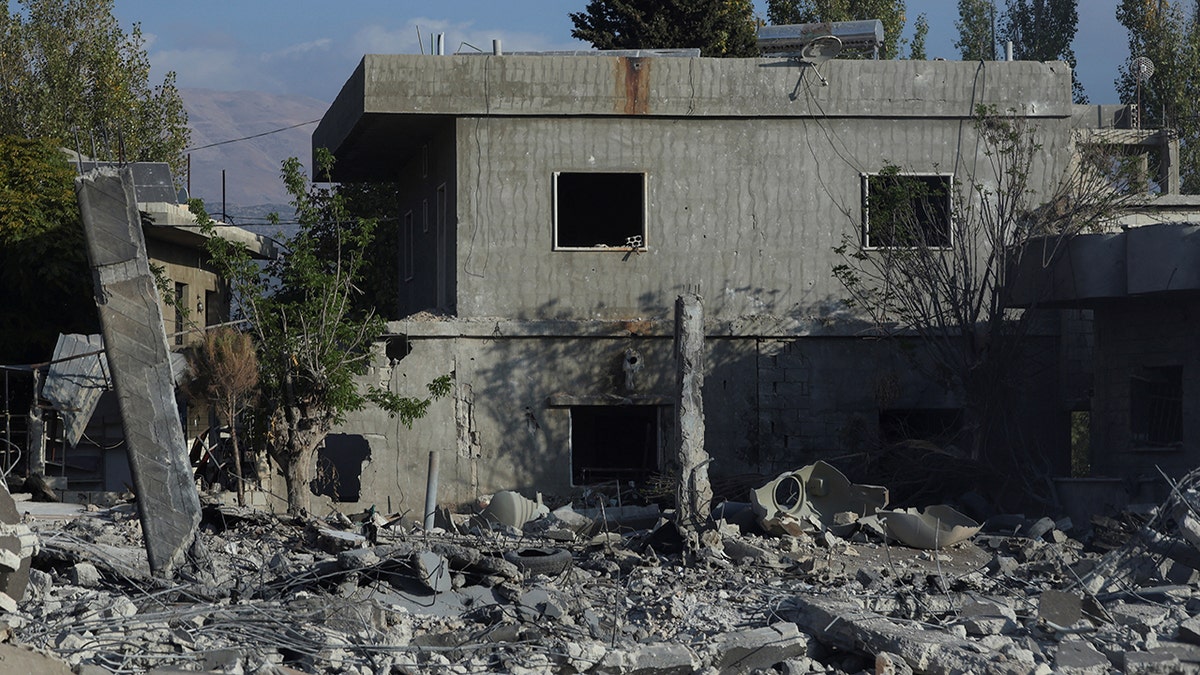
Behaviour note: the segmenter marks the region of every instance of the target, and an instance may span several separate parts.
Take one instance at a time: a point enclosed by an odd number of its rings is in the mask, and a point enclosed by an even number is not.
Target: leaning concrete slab
[[[101,168],[76,179],[76,192],[84,224],[107,357],[123,420],[126,441],[150,567],[156,575],[168,576],[193,543],[200,518],[200,507],[187,456],[187,449],[174,396],[167,339],[156,287],[149,266],[131,171]]]

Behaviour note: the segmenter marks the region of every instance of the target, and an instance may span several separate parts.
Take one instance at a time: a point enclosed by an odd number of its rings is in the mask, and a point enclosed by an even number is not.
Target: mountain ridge
[[[187,113],[192,134],[188,160],[189,170],[185,180],[190,196],[202,199],[211,214],[279,211],[283,215],[289,199],[280,177],[282,162],[289,157],[298,157],[307,170],[311,163],[311,134],[330,103],[309,97],[250,91],[221,91],[183,87],[180,92]]]

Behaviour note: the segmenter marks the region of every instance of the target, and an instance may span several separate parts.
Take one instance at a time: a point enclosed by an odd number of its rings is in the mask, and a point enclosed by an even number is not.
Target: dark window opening
[[[864,222],[863,243],[866,248],[911,248],[922,247],[943,248],[951,246],[952,190],[952,178],[946,175],[916,175],[887,172],[864,176]]]
[[[881,439],[888,444],[912,440],[928,441],[940,445],[951,444],[962,429],[962,411],[958,409],[893,409],[880,411],[879,420]]]
[[[660,471],[660,435],[658,406],[575,406],[570,408],[571,424],[572,484],[585,485],[614,480],[643,480]]]
[[[217,291],[205,290],[205,303],[204,307],[205,315],[205,326],[213,326],[222,322],[223,318],[220,304],[220,295]]]
[[[361,474],[364,462],[370,459],[370,444],[363,436],[355,434],[328,434],[317,453],[316,474],[311,484],[312,494],[327,496],[338,502],[358,502],[361,490]]]
[[[644,249],[646,240],[645,223],[645,175],[641,173],[573,173],[564,172],[555,174],[555,248],[591,248]]]
[[[1159,447],[1178,445],[1183,442],[1182,377],[1182,367],[1178,366],[1163,367],[1145,367],[1137,369],[1131,378],[1130,391],[1130,421],[1131,441],[1134,446]]]

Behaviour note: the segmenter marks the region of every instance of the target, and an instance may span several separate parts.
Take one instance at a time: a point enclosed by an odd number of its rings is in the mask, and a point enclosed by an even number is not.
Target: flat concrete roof
[[[610,56],[366,55],[344,86],[313,134],[313,147],[328,147],[337,158],[335,180],[381,177],[433,131],[459,117],[500,116],[547,116],[773,118],[803,117],[970,118],[978,105],[993,105],[1002,110],[1016,107],[1031,117],[1066,118],[1074,113],[1071,97],[1071,68],[1063,62],[978,62],[886,60],[834,60],[819,66],[827,84],[822,84],[814,68],[779,58],[744,59],[624,57]]]

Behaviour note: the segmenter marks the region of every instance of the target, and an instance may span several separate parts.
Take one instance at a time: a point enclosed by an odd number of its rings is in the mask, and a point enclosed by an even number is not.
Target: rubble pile
[[[49,653],[81,673],[201,670],[210,672],[457,673],[496,672],[686,673],[690,672],[871,673],[1103,673],[1200,672],[1200,573],[1186,565],[1200,554],[1200,477],[1188,476],[1165,504],[1126,514],[1126,541],[1118,546],[1113,522],[1098,519],[1094,535],[1084,537],[1067,521],[994,518],[972,539],[931,551],[882,540],[867,528],[791,536],[764,535],[720,519],[710,524],[695,555],[685,551],[668,518],[646,530],[593,521],[568,509],[539,515],[522,528],[454,518],[429,533],[366,513],[364,524],[338,514],[324,519],[282,517],[228,506],[206,505],[200,535],[208,557],[188,560],[174,580],[151,576],[138,519],[131,505],[87,511],[70,518],[26,519],[38,542],[24,599],[4,613],[5,641]]]

